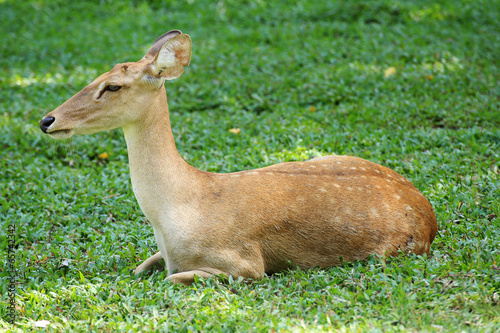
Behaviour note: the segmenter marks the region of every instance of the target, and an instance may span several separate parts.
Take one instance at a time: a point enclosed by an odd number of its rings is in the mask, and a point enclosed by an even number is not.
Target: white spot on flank
[[[248,175],[257,175],[260,173],[256,171],[251,171],[253,172],[248,172]]]
[[[269,172],[267,172],[267,175],[273,175],[275,173]]]
[[[342,187],[338,184],[336,183],[335,183],[332,185],[338,188]]]
[[[323,167],[328,167],[328,165],[326,164],[322,164]]]
[[[402,198],[398,195],[396,194],[395,194],[394,193],[394,198],[398,200]]]
[[[240,177],[240,174],[231,174],[230,177]]]
[[[366,168],[362,167],[360,167],[361,170],[366,171]]]
[[[387,174],[387,177],[392,178],[391,174]]]
[[[318,190],[322,192],[327,192],[327,190],[323,188],[319,188]]]
[[[411,206],[407,205],[404,207],[409,211],[413,211],[413,208]]]
[[[357,167],[352,167],[349,169],[353,170],[357,170]]]
[[[391,180],[386,178],[385,181],[388,182],[393,182]]]
[[[351,191],[354,189],[351,187],[346,187],[347,190]]]
[[[382,172],[380,171],[376,169],[375,168],[375,172],[380,174]]]
[[[311,165],[308,167],[312,168],[316,168],[316,166],[315,165]]]

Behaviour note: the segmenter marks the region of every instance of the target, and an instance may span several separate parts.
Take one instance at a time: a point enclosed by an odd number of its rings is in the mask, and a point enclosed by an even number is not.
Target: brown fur
[[[304,162],[282,163],[255,170],[226,174],[216,174],[197,170],[186,163],[178,154],[171,130],[163,80],[179,77],[190,60],[191,42],[188,36],[176,30],[159,38],[141,61],[117,65],[113,70],[100,76],[91,84],[44,118],[42,129],[55,138],[65,138],[75,134],[88,134],[123,126],[128,148],[132,186],[141,208],[154,228],[156,240],[161,251],[149,258],[136,269],[136,273],[151,268],[163,257],[171,281],[190,285],[196,275],[203,277],[219,274],[254,278],[291,268],[330,267],[344,261],[362,260],[373,254],[384,256],[396,255],[401,252],[421,254],[428,253],[437,231],[435,214],[427,199],[404,177],[385,167],[359,158],[346,156],[327,156]],[[117,93],[105,90],[108,85],[118,85],[122,87]],[[54,121],[49,125],[48,117],[54,117]]]

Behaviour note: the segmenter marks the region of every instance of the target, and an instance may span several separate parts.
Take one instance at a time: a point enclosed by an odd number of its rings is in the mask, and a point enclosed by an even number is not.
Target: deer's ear
[[[157,38],[153,44],[150,49],[143,58],[143,59],[152,60],[154,59],[161,48],[167,41],[183,33],[179,30],[171,30]]]
[[[150,50],[144,58],[151,60],[148,70],[149,74],[155,77],[162,78],[166,80],[171,80],[180,77],[184,70],[184,66],[189,66],[191,55],[191,40],[189,36],[181,33],[177,30],[166,34],[161,37],[155,42]]]

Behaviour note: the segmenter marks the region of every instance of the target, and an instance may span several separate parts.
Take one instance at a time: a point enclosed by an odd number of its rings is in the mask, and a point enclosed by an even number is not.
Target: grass
[[[6,255],[7,237],[1,237],[0,274],[1,288],[0,331],[33,330],[36,321],[49,320],[48,331],[251,331],[255,332],[390,331],[498,331],[500,324],[500,130],[499,95],[500,1],[293,1],[145,1],[22,1],[4,0],[0,2],[1,51],[0,66],[0,225],[5,235],[10,222],[16,225],[17,312],[16,327],[7,324],[8,278]],[[333,153],[355,155],[387,166],[408,177],[434,206],[440,228],[429,257],[374,258],[325,270],[291,271],[250,282],[232,279],[224,284],[215,279],[197,281],[191,288],[165,283],[165,271],[133,276],[135,266],[156,250],[153,232],[140,211],[130,188],[125,144],[120,130],[77,138],[62,143],[47,139],[38,129],[38,120],[117,62],[139,60],[157,36],[175,27],[191,35],[193,42],[193,60],[181,79],[166,83],[173,128],[180,154],[192,165],[211,172],[230,172]],[[240,127],[239,135],[228,131]]]

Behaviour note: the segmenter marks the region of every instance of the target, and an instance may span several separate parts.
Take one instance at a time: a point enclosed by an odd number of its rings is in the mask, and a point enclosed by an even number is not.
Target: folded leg
[[[164,268],[159,262],[162,258],[161,252],[157,252],[157,253],[153,255],[148,258],[141,264],[136,268],[134,272],[135,274],[136,275],[146,270],[148,270],[154,267],[156,267],[162,269]]]
[[[194,270],[183,272],[173,274],[167,277],[167,279],[174,283],[181,283],[187,286],[191,285],[194,281],[194,275],[204,278],[208,278],[214,275],[223,275],[227,277],[228,274],[220,270],[213,268],[204,268],[206,267]]]

